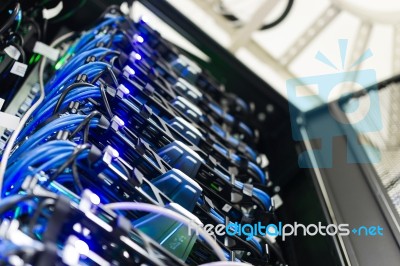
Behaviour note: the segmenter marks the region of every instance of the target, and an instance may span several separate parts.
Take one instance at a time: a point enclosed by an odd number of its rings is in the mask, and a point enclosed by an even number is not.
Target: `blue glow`
[[[141,43],[143,43],[144,42],[144,38],[141,36],[137,34],[135,34],[134,38],[136,42]]]
[[[100,197],[94,193],[93,192],[90,196],[90,200],[92,203],[92,204],[96,205],[100,204]]]
[[[85,242],[81,240],[76,240],[78,241],[75,241],[74,245],[76,249],[79,253],[83,255],[87,255],[88,254],[90,250],[88,244]]]
[[[119,152],[117,150],[113,149],[112,150],[112,156],[115,158],[119,157]]]
[[[135,57],[137,60],[141,60],[142,58],[140,54],[137,53],[136,52]]]

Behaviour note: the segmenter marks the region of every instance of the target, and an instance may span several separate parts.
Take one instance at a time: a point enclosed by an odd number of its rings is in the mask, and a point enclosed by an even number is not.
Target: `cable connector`
[[[103,162],[107,164],[107,165],[111,164],[113,160],[119,157],[119,155],[118,151],[111,147],[112,146],[107,146],[103,151],[103,156],[102,158]]]
[[[155,88],[149,83],[147,83],[143,89],[143,91],[146,95],[151,96],[153,96],[155,91]]]
[[[77,114],[80,106],[80,103],[75,101],[71,101],[68,106],[67,109],[68,112],[72,114]]]
[[[90,165],[92,165],[96,163],[102,158],[103,154],[101,150],[96,146],[92,144],[92,145],[90,149],[88,157],[88,162],[89,160]]]
[[[96,44],[96,48],[98,48],[105,47],[105,43],[103,42],[99,42]]]
[[[132,173],[131,178],[129,178],[128,182],[135,186],[139,186],[143,183],[144,175],[136,168],[133,169],[133,175]]]
[[[129,66],[128,65],[124,67],[122,71],[123,72],[123,76],[127,79],[129,79],[133,76],[135,75],[135,71]]]
[[[110,126],[114,131],[118,131],[119,129],[124,127],[125,125],[124,121],[117,116],[114,116],[111,120]]]
[[[126,95],[129,95],[130,93],[130,91],[122,84],[121,84],[117,87],[117,91],[116,93],[117,97],[121,98],[119,99],[124,99]]]
[[[100,199],[98,195],[87,189],[85,189],[82,193],[78,208],[83,212],[87,212],[90,211],[96,206],[100,204]]]
[[[58,131],[54,139],[57,140],[68,140],[71,132],[67,130],[63,131],[65,130],[61,130],[59,131]]]
[[[43,244],[40,242],[33,239],[20,230],[19,227],[20,225],[18,220],[12,220],[4,219],[0,225],[0,238],[5,239],[3,240],[8,240],[14,244],[16,245],[33,247],[39,251],[43,249]]]
[[[145,142],[140,138],[139,137],[136,143],[135,148],[135,149],[140,155],[144,155],[145,154],[147,149],[146,146],[147,146]]]
[[[31,176],[27,176],[21,186],[21,188],[29,194],[31,194],[37,196],[52,198],[58,198],[57,194],[54,193],[46,189],[39,184],[40,181],[45,181],[45,183],[48,179],[47,176],[39,175],[38,174],[33,177]]]
[[[88,76],[85,74],[79,74],[76,79],[75,82],[77,83],[81,83],[88,82]]]
[[[96,62],[97,60],[95,56],[88,56],[85,61],[85,65],[86,64],[93,62]]]
[[[151,107],[148,106],[144,104],[142,104],[140,108],[140,114],[143,118],[147,120],[151,117],[152,113],[152,111]]]
[[[101,115],[99,119],[99,121],[97,127],[98,129],[107,130],[110,126],[111,123],[110,122],[104,115]]]

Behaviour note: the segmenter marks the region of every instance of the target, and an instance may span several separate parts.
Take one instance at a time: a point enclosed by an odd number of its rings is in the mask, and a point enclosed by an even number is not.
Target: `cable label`
[[[7,47],[4,50],[7,54],[9,56],[15,60],[18,60],[21,54],[18,49],[11,45]]]
[[[26,73],[27,67],[29,67],[25,64],[20,62],[15,62],[10,72],[11,73],[17,75],[21,77],[24,77]]]
[[[34,52],[43,56],[44,56],[53,61],[57,61],[57,60],[59,56],[59,50],[56,49],[51,47],[46,44],[39,41],[37,41],[34,46],[33,51]]]
[[[10,130],[14,130],[18,127],[20,120],[21,119],[13,115],[2,112],[0,112],[0,127],[2,127],[6,128]]]

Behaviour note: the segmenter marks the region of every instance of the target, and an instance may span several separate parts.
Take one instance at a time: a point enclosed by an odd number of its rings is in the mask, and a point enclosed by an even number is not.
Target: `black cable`
[[[78,195],[84,190],[83,186],[79,177],[79,174],[76,159],[75,159],[72,164],[72,173],[74,181],[74,185],[75,185],[77,191],[76,191]]]
[[[119,83],[115,74],[110,67],[106,67],[108,68],[106,69],[109,73],[110,74],[112,79],[117,88],[119,84]],[[99,61],[101,61],[108,55],[112,54],[116,54],[118,57],[120,54],[120,52],[114,51],[109,51],[105,53],[100,57],[99,56]],[[91,83],[94,84],[104,73],[104,71],[100,71],[98,75],[94,77]]]
[[[57,102],[53,111],[53,115],[57,113],[59,110],[65,98],[71,90],[72,90],[78,87],[85,86],[96,87],[96,86],[90,83],[82,82],[78,82],[80,83],[74,83],[68,86],[62,93],[60,97]]]
[[[106,58],[107,56],[113,54],[118,55],[122,54],[118,51],[108,51],[106,52],[102,55],[99,57],[98,61],[100,61],[104,60],[105,56]]]
[[[13,41],[13,38],[17,37],[18,40],[19,38],[19,45],[24,46],[24,39],[21,34],[17,32],[13,32],[10,37],[11,41]]]
[[[48,20],[46,19],[44,19],[43,23],[43,27],[42,31],[43,35],[42,33],[42,39],[41,41],[45,43],[46,43],[46,36],[48,25]]]
[[[2,34],[11,27],[11,26],[15,21],[15,19],[20,11],[20,5],[17,1],[15,8],[14,7],[12,14],[11,12],[11,17],[8,19],[4,25],[0,27],[0,35]]]
[[[67,167],[72,164],[81,153],[86,150],[91,148],[91,144],[86,143],[76,147],[71,156],[57,169],[55,173],[53,173],[51,177],[46,181],[45,186],[46,186],[56,179],[62,172],[64,172]]]
[[[120,160],[120,158],[116,158],[115,163],[116,161],[116,163],[122,170],[127,176],[129,178],[131,177],[130,173],[128,169]]]
[[[114,30],[112,34],[111,32],[110,38],[108,42],[105,46],[106,48],[110,48],[112,46],[116,33]]]
[[[116,59],[118,59],[118,56],[114,56],[114,57],[110,59],[110,63],[112,66],[116,65],[114,64]]]
[[[110,106],[106,93],[106,88],[102,82],[100,85],[100,91],[103,101],[104,104],[109,117],[107,118],[111,118],[113,117],[113,113]],[[105,71],[101,71],[98,75],[93,78],[92,83],[92,84],[96,82],[103,75]]]
[[[89,136],[90,124],[87,124],[85,128],[83,138],[83,142],[86,143],[88,142]]]
[[[127,40],[129,45],[134,49],[135,49],[135,47],[133,43],[134,43],[133,40],[125,30],[119,29],[118,28],[118,32],[120,32]]]
[[[106,110],[110,119],[114,116],[109,103],[108,100],[107,95],[105,89],[105,87],[102,83],[100,86],[100,91],[102,96],[103,102],[106,108]]]
[[[23,194],[25,195],[20,194],[16,194],[5,197],[0,201],[0,214],[2,214],[14,207],[15,207],[20,203],[24,201],[26,201],[36,197],[37,198],[45,198],[58,199],[55,197],[53,197],[49,192],[46,196],[30,194]]]
[[[100,16],[99,15],[98,21],[102,19],[103,19],[104,16],[108,13],[114,13],[111,11],[115,11],[121,15],[124,15],[121,11],[119,6],[117,5],[112,5],[108,7],[107,7]]]
[[[282,14],[276,19],[272,22],[269,23],[262,26],[261,27],[259,30],[266,30],[274,27],[279,24],[287,17],[291,10],[293,6],[294,0],[288,0],[288,2]],[[235,22],[239,21],[240,19],[233,14],[231,13],[223,13],[221,15],[230,21]],[[220,8],[225,11],[226,11],[226,9],[223,4],[221,0],[220,3]]]
[[[119,85],[119,83],[115,74],[110,67],[107,67],[107,70],[109,73],[110,74],[115,86],[118,87]]]
[[[42,40],[42,32],[41,28],[38,23],[34,20],[32,18],[28,17],[25,16],[24,19],[26,21],[32,24],[32,25],[35,29],[38,36],[38,40]]]
[[[132,31],[133,30],[137,30],[136,26],[135,25],[135,24],[132,19],[129,18],[129,14],[128,17],[127,21]],[[133,4],[134,5],[136,1],[137,0],[133,0],[131,1],[126,1],[126,2],[128,5],[129,10],[133,10],[134,8]],[[126,16],[125,13],[124,16]]]
[[[105,70],[101,71],[100,71],[98,75],[94,77],[92,81],[91,80],[91,84],[95,84],[100,78],[103,74],[104,74]]]
[[[280,17],[279,17],[275,20],[274,21],[262,26],[260,29],[261,30],[266,30],[271,28],[274,27],[279,24],[287,17],[291,10],[294,2],[294,0],[288,0],[287,6],[286,7],[283,13],[282,13]]]
[[[70,141],[78,132],[79,132],[88,124],[89,124],[92,119],[97,116],[101,117],[102,114],[100,112],[96,111],[93,111],[88,115],[86,117],[77,127],[71,134],[69,138]]]
[[[42,200],[37,207],[33,215],[30,219],[28,227],[28,231],[31,235],[32,237],[33,233],[34,227],[37,223],[37,221],[44,208],[55,204],[55,200],[50,198],[48,198],[43,200]]]

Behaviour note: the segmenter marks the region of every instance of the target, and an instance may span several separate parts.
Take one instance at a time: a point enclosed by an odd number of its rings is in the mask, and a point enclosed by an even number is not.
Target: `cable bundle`
[[[44,58],[39,66],[41,91],[35,103],[22,119],[23,126],[14,131],[3,153],[0,176],[2,186],[0,211],[3,223],[0,227],[3,261],[19,260],[32,265],[90,265],[133,264],[164,265],[205,264],[215,261],[232,261],[214,265],[239,265],[243,262],[259,265],[284,263],[279,246],[268,237],[257,235],[249,240],[244,235],[230,234],[211,236],[201,227],[210,224],[214,226],[238,223],[274,223],[274,207],[269,194],[267,171],[257,164],[258,152],[254,149],[258,133],[240,119],[252,115],[251,107],[243,100],[226,92],[220,84],[176,47],[166,41],[143,21],[135,23],[120,13],[117,8],[110,7],[97,26],[81,34],[67,34],[54,41],[52,46],[56,48],[63,44],[70,44],[62,56],[51,69]],[[45,85],[43,79],[45,72],[50,74]],[[18,242],[11,234],[21,236]]]

